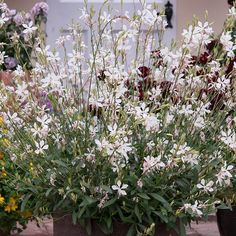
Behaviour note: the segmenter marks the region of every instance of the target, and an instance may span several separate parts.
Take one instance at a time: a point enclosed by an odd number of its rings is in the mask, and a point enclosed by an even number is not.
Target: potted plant
[[[48,5],[43,2],[36,4],[32,9],[30,13],[18,12],[14,9],[9,9],[6,3],[0,3],[0,13],[1,17],[0,38],[1,43],[0,48],[0,78],[6,85],[12,84],[12,76],[11,71],[16,70],[18,66],[22,67],[26,71],[32,70],[32,49],[35,44],[40,32],[43,37],[41,24],[46,23],[48,9]],[[29,78],[28,71],[25,76],[25,80]]]
[[[215,206],[220,200],[217,194],[225,189],[230,188],[236,165],[232,151],[227,145],[231,142],[231,131],[228,120],[234,120],[235,96],[235,88],[231,85],[235,74],[235,67],[225,76],[230,61],[222,63],[221,54],[208,51],[214,37],[212,27],[207,23],[198,22],[183,32],[183,42],[179,48],[168,49],[152,36],[157,27],[161,36],[166,26],[165,18],[149,5],[143,3],[135,15],[114,16],[101,10],[97,16],[86,4],[81,16],[91,33],[91,53],[88,59],[85,55],[86,46],[83,41],[83,31],[79,25],[74,23],[70,28],[69,35],[58,38],[57,44],[65,49],[65,42],[69,41],[73,46],[73,52],[64,55],[64,60],[60,59],[58,53],[40,45],[35,52],[37,64],[32,72],[32,80],[27,84],[18,79],[13,93],[6,87],[0,88],[2,100],[0,111],[5,121],[5,128],[10,130],[9,141],[3,148],[15,160],[11,162],[17,170],[11,181],[22,194],[22,210],[26,207],[30,208],[37,217],[52,214],[54,221],[54,235],[65,235],[64,228],[73,235],[102,235],[185,235],[184,225],[200,217],[205,217],[216,210]],[[234,43],[228,37],[221,45],[225,53],[232,59]],[[112,25],[118,22],[126,25],[117,33],[112,32]],[[130,51],[136,52],[132,62],[128,56]],[[109,4],[105,1],[103,9]]]

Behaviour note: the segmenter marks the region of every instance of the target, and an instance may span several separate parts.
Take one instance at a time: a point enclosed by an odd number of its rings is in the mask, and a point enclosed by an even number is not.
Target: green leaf
[[[33,194],[30,194],[26,195],[26,196],[23,201],[21,205],[21,211],[23,212],[25,209],[25,207],[28,201],[32,195]]]
[[[134,211],[136,216],[137,216],[137,217],[139,221],[140,224],[142,220],[141,217],[139,210],[138,205],[135,205]]]
[[[152,212],[157,215],[163,222],[168,223],[168,218],[160,212],[156,211]]]
[[[79,211],[78,214],[78,218],[81,218],[82,214],[83,215],[87,208],[87,206],[83,206]]]
[[[107,192],[112,194],[112,191],[110,187],[105,185],[101,185],[101,188]]]
[[[126,236],[135,236],[136,235],[135,226],[136,225],[131,225],[128,231]]]
[[[104,208],[109,206],[115,203],[117,199],[117,197],[116,197],[114,198],[113,198],[105,203],[103,207]]]
[[[186,231],[185,226],[182,220],[182,219],[179,220],[180,232],[180,236],[186,236]]]
[[[53,189],[54,188],[50,188],[46,191],[45,196],[48,197],[50,193]]]
[[[85,196],[83,202],[79,205],[80,207],[84,206],[88,206],[93,204],[93,203],[97,202],[97,200],[92,198],[88,196]]]
[[[60,160],[53,160],[52,163],[54,163],[60,166],[67,168],[68,167],[65,163]]]
[[[150,193],[150,197],[151,196],[155,199],[162,203],[165,208],[169,211],[172,211],[172,209],[170,205],[163,197],[156,193]]]
[[[112,219],[109,217],[106,222],[107,223],[107,227],[110,231],[112,228]]]
[[[150,200],[150,198],[147,194],[143,193],[138,193],[137,195],[142,198],[148,200]]]
[[[75,210],[74,210],[72,214],[72,221],[75,226],[77,222],[77,214]]]
[[[88,219],[86,222],[86,231],[88,235],[92,235],[92,231],[91,220]]]

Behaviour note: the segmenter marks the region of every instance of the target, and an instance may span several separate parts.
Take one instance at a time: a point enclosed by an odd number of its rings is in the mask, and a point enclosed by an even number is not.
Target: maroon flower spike
[[[142,88],[140,88],[139,90],[139,94],[138,97],[139,95],[139,99],[141,102],[144,98],[144,92]]]
[[[222,45],[219,41],[218,39],[213,39],[211,42],[206,45],[206,50],[207,48],[208,52],[212,52],[213,49],[218,46],[222,46]]]
[[[204,53],[200,55],[199,62],[204,65],[208,62],[209,58],[209,54],[206,52],[204,52]]]
[[[98,74],[98,76],[97,76],[100,81],[105,81],[106,75],[105,74],[106,70],[100,70]]]
[[[170,81],[163,81],[160,83],[160,87],[162,92],[162,98],[166,98],[170,91],[171,85],[174,83]]]
[[[151,69],[145,66],[142,66],[138,68],[139,73],[140,77],[144,78],[148,76],[151,72]]]
[[[215,93],[214,96],[210,102],[210,106],[209,109],[211,110],[220,109],[218,110],[223,110],[225,106],[224,103],[225,98],[225,94],[223,93]]]
[[[197,56],[192,56],[190,63],[190,65],[195,65],[196,64],[198,60]]]
[[[162,58],[160,50],[153,50],[151,53],[151,57],[157,59],[161,59]]]

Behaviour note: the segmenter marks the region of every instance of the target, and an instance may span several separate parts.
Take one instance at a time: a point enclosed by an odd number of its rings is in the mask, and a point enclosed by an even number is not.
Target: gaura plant
[[[179,47],[165,47],[160,39],[165,29],[166,23],[163,16],[149,5],[140,2],[140,9],[132,17],[128,12],[124,15],[115,16],[109,5],[110,12],[105,12],[108,0],[97,15],[86,3],[80,19],[90,32],[91,51],[87,51],[87,46],[83,40],[83,30],[80,24],[73,24],[69,29],[70,33],[57,39],[57,46],[64,49],[65,55],[61,59],[58,52],[42,45],[35,50],[37,64],[32,72],[32,80],[27,83],[19,78],[24,72],[19,69],[15,72],[15,86],[11,87],[2,85],[0,97],[1,101],[0,107],[5,127],[9,130],[8,144],[4,146],[12,160],[12,164],[18,169],[11,182],[23,195],[23,206],[30,206],[35,217],[58,212],[72,215],[73,222],[86,226],[88,232],[91,233],[91,221],[95,221],[106,234],[113,232],[113,223],[117,221],[130,225],[128,235],[151,235],[162,222],[173,228],[181,235],[185,235],[184,224],[215,211],[216,203],[233,203],[232,195],[226,198],[221,194],[234,187],[235,171],[236,164],[235,159],[236,138],[235,129],[235,41],[227,25],[219,37],[215,37],[211,25],[207,22],[196,22],[183,32],[183,40]],[[231,8],[227,23],[235,21],[235,9]],[[123,23],[120,32],[113,32],[113,25]],[[68,41],[74,47],[69,53],[65,46]],[[159,33],[158,40],[154,33],[157,28]],[[134,58],[130,59],[131,52],[135,52]]]

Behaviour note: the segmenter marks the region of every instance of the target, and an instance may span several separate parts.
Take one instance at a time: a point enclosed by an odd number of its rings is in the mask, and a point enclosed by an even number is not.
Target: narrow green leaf
[[[72,214],[72,221],[75,226],[77,223],[77,214],[75,210],[74,210]]]
[[[114,198],[113,198],[105,203],[103,207],[104,208],[109,206],[115,203],[117,199],[117,197],[116,197]]]
[[[182,220],[180,219],[179,223],[180,229],[180,236],[186,236],[186,231],[185,226]]]
[[[140,224],[142,220],[141,217],[139,210],[138,205],[135,205],[134,211],[136,216],[137,216],[137,217],[139,221]]]
[[[25,209],[25,207],[32,194],[28,194],[28,196],[27,194],[23,201],[21,205],[21,211],[24,211]]]
[[[83,215],[87,208],[87,206],[83,206],[79,211],[78,214],[78,218],[81,218],[82,214]]]
[[[150,197],[151,196],[155,199],[162,203],[165,208],[169,211],[172,211],[172,209],[170,205],[163,197],[156,193],[150,193]]]
[[[48,197],[50,193],[53,189],[54,188],[50,188],[46,191],[45,196]]]
[[[150,200],[150,198],[147,194],[143,193],[138,193],[137,195],[142,198],[148,200]]]
[[[135,225],[131,225],[129,229],[129,231],[128,231],[126,236],[135,236],[136,234],[135,229]]]

